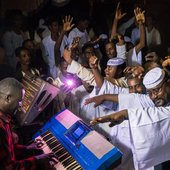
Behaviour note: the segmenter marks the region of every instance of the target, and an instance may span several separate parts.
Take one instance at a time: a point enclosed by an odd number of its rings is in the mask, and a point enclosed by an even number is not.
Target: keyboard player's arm
[[[55,155],[53,154],[55,153],[49,153],[47,154],[43,154],[35,156],[36,161],[39,169],[44,170],[42,169],[54,170],[54,168],[58,161]]]

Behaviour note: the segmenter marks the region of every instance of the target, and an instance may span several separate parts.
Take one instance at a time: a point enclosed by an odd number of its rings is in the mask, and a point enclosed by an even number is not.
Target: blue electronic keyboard
[[[41,147],[45,153],[53,152],[58,156],[59,163],[55,166],[57,170],[82,170],[80,169],[89,170],[104,170],[113,169],[120,164],[122,155],[120,151],[109,142],[101,135],[92,129],[87,125],[79,118],[72,113],[68,109],[58,113],[49,120],[41,130],[34,135],[35,141],[41,143]]]

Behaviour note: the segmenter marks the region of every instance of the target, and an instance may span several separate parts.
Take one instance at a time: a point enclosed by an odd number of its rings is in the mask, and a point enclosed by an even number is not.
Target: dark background
[[[25,27],[30,29],[38,27],[37,26],[39,18],[45,17],[49,15],[55,15],[59,18],[67,14],[70,14],[75,17],[77,15],[82,14],[89,15],[89,1],[94,1],[93,7],[93,11],[91,21],[96,27],[99,23],[102,27],[102,31],[107,34],[108,28],[106,22],[107,18],[112,17],[114,13],[118,0],[70,0],[69,3],[63,6],[59,7],[53,4],[51,0],[42,0],[41,5],[37,6],[36,10],[31,8],[35,8],[32,1],[37,1],[35,0],[0,0],[0,15],[1,31],[5,25],[6,17],[11,10],[17,8],[23,11],[26,11],[27,15],[26,19],[27,23]],[[151,13],[154,18],[155,24],[158,30],[160,31],[162,40],[162,44],[167,47],[170,47],[170,33],[169,29],[170,23],[169,25],[170,15],[170,0],[120,0],[123,12],[127,12],[127,15],[123,18],[122,22],[126,21],[129,17],[133,16],[133,9],[135,4],[138,3],[147,13]]]

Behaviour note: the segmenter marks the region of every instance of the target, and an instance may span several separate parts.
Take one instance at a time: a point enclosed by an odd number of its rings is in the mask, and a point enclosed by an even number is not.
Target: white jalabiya
[[[149,167],[157,165],[161,163],[170,159],[170,135],[169,131],[170,125],[170,106],[166,106],[168,107],[154,107],[144,108],[132,109],[128,109],[129,124],[130,126],[131,138],[133,146],[133,152],[135,153],[137,165],[139,170],[144,170]]]
[[[56,42],[52,40],[51,35],[50,35],[46,37],[45,37],[42,42],[42,52],[44,61],[45,61],[49,68],[48,67],[49,71],[49,72],[54,79],[57,78],[57,77],[59,73],[59,69],[60,68],[56,67],[55,62],[55,57],[54,50],[55,44]]]
[[[137,170],[136,165],[136,159],[134,154],[132,154],[133,148],[132,142],[130,136],[129,121],[125,121],[121,123],[121,124],[114,127],[113,127],[111,132],[110,135],[111,140],[115,146],[116,146],[123,152],[122,163],[117,169],[122,170],[126,169],[127,170],[131,170],[136,169]],[[132,108],[149,107],[153,107],[154,105],[154,104],[150,98],[146,95],[137,94],[131,93],[133,94],[119,94],[118,101],[119,99],[119,106],[118,110],[120,110]],[[135,165],[135,168],[134,167]]]
[[[96,81],[95,83],[94,75],[91,70],[88,69],[84,67],[79,63],[74,60],[73,59],[70,65],[68,65],[67,70],[67,72],[74,74],[75,74],[82,80],[90,84],[91,85],[96,86]]]
[[[88,104],[89,105],[84,105],[86,99],[90,97],[92,97],[96,95],[97,90],[94,88],[92,92],[90,93],[87,92],[83,85],[80,86],[72,91],[71,94],[71,99],[69,109],[70,110],[75,114],[80,117],[87,123],[89,124],[91,120],[95,119],[93,118],[104,116],[110,114],[114,112],[113,110],[106,109],[101,106],[94,108],[94,103]],[[96,126],[96,130],[101,133],[105,136],[109,136],[110,130],[111,130],[108,124],[108,123],[106,124],[98,124],[100,125]]]
[[[103,84],[99,91],[97,95],[110,94],[116,94],[125,93],[129,93],[129,89],[127,88],[123,88],[113,84],[110,82],[106,80],[104,80]],[[102,107],[109,109],[115,110],[116,112],[117,108],[117,103],[112,102],[108,101],[105,101],[102,105]]]
[[[68,41],[70,45],[73,43],[74,38],[79,37],[80,37],[80,39],[78,47],[80,50],[83,46],[83,45],[89,41],[90,41],[90,38],[86,30],[83,32],[82,32],[77,28],[73,28],[70,32],[68,36]]]
[[[131,49],[126,53],[127,63],[128,66],[135,66],[142,65],[142,54],[140,50],[139,53],[137,53],[135,47]]]

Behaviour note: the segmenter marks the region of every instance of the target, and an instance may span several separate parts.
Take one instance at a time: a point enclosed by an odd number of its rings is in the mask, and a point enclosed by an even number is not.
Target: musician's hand
[[[123,110],[121,111],[120,111],[116,113],[115,113],[105,116],[97,118],[96,118],[89,123],[92,125],[94,125],[100,123],[110,122],[109,126],[112,127],[123,122],[123,121],[128,119],[128,114],[127,110]]]
[[[36,156],[35,157],[41,167],[47,167],[48,169],[52,169],[53,168],[55,164],[57,164],[58,161],[56,155],[55,157],[54,153],[49,153],[47,154],[43,154]]]
[[[34,142],[30,144],[31,145],[26,146],[26,149],[34,153],[34,155],[38,155],[43,153],[43,151],[44,150],[40,149],[39,145],[36,145],[38,144]],[[43,145],[43,144],[42,143],[42,145]]]

